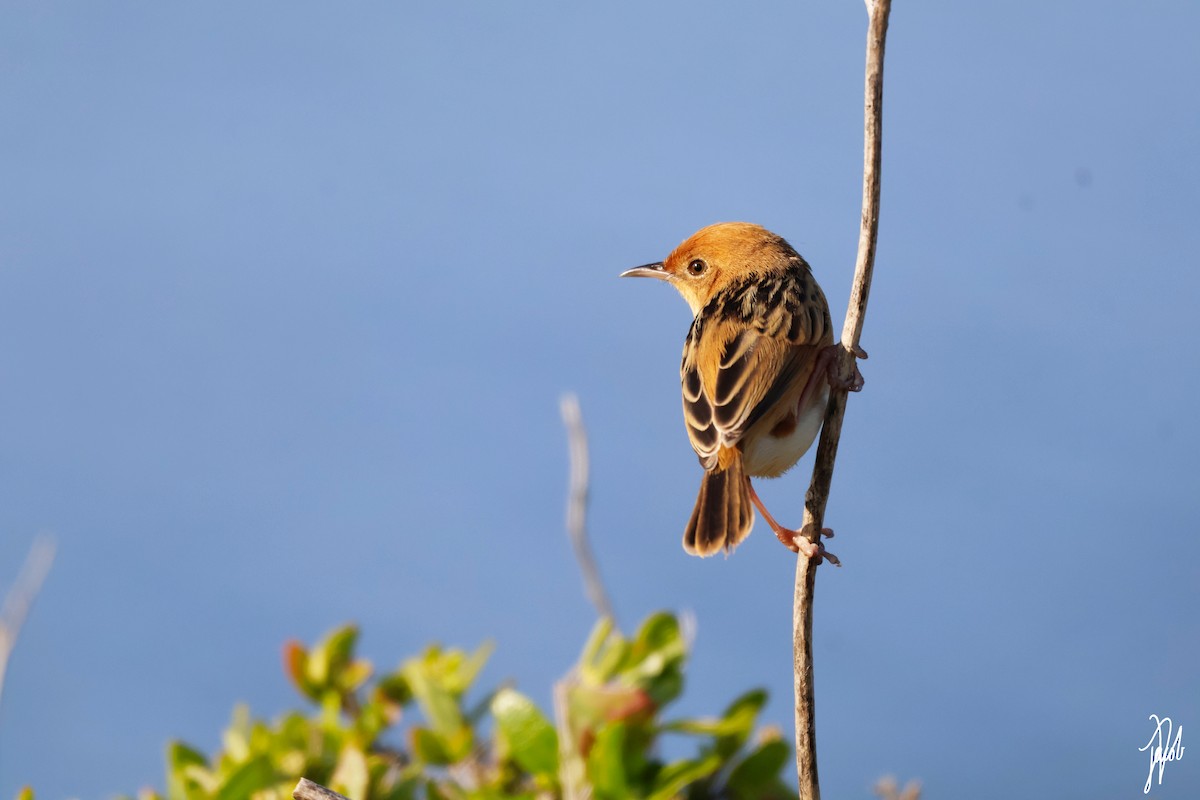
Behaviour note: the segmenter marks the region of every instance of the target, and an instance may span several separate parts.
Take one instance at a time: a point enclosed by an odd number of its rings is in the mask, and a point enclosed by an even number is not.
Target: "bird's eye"
[[[694,259],[688,264],[687,269],[688,273],[693,276],[700,276],[708,269],[706,262],[700,259]]]

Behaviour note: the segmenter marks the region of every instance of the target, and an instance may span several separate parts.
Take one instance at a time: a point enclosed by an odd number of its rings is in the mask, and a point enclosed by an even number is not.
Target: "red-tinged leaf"
[[[301,694],[315,700],[316,693],[308,680],[306,671],[307,651],[301,643],[295,640],[289,640],[284,644],[283,653],[283,659],[285,672],[294,685]]]

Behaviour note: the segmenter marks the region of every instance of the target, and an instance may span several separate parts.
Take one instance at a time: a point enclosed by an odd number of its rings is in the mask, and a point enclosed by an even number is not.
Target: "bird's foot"
[[[827,560],[834,565],[840,567],[840,560],[833,554],[827,551],[818,536],[814,542],[809,534],[813,526],[809,525],[800,530],[790,530],[781,526],[774,529],[775,534],[780,541],[793,552],[802,554],[811,559],[816,559],[816,563],[820,564],[823,560]],[[821,528],[821,537],[830,538],[834,537],[834,530],[827,528]]]
[[[843,345],[835,344],[824,348],[818,357],[820,359],[819,368],[823,367],[830,385],[834,388],[849,392],[856,392],[861,391],[865,384],[865,380],[857,364],[858,359],[868,359],[866,351],[860,346],[855,346],[852,351],[854,358],[849,360],[849,364],[844,369],[839,354]]]

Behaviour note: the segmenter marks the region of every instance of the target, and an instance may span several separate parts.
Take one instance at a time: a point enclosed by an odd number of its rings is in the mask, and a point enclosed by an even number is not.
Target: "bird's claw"
[[[852,362],[853,373],[846,387],[847,391],[856,392],[861,391],[865,384],[865,380],[857,364],[858,359],[864,360],[868,359],[868,354],[861,346],[856,344],[851,350],[855,358]]]
[[[849,363],[845,365],[838,351],[844,350],[841,344],[835,344],[827,347],[822,354],[825,372],[830,386],[836,389],[848,392],[856,392],[861,391],[865,384],[865,380],[857,365],[857,359],[867,359],[867,352],[857,345],[847,351],[853,354],[854,358],[846,359]]]
[[[855,361],[853,364],[853,374],[848,378],[841,378],[839,375],[839,388],[843,388],[849,392],[857,392],[861,391],[865,384],[865,380]]]
[[[827,551],[819,538],[815,542],[810,538],[811,524],[800,530],[791,530],[780,528],[775,531],[778,539],[793,552],[802,554],[811,559],[815,559],[817,564],[827,560],[834,565],[840,567],[840,560],[833,554]],[[833,538],[834,530],[827,528],[821,528],[821,536],[825,538]]]

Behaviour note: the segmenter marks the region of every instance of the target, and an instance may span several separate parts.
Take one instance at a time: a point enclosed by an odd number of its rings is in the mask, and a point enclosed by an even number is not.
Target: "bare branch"
[[[841,340],[839,371],[847,377],[853,374],[856,354],[862,354],[859,345],[874,266],[879,216],[884,51],[891,0],[865,0],[869,16],[865,77],[865,131],[862,217],[853,286]],[[813,595],[817,562],[801,554],[798,558],[795,582],[793,631],[794,657],[795,714],[799,795],[802,800],[820,800],[816,755],[812,641]],[[816,455],[812,479],[806,495],[803,529],[814,543],[818,542],[823,524],[847,399],[847,391],[834,388],[831,392]]]
[[[615,619],[610,601],[602,581],[596,561],[588,540],[586,526],[586,514],[589,490],[589,472],[588,441],[577,396],[568,392],[561,397],[560,406],[562,418],[567,431],[570,463],[570,471],[566,520],[566,527],[584,578],[586,593],[600,616]]]
[[[35,537],[30,550],[0,610],[0,696],[2,694],[7,665],[28,612],[52,565],[56,549],[54,538],[46,533]]]
[[[323,786],[305,778],[301,778],[293,792],[293,796],[294,800],[348,800],[350,799]]]
[[[553,703],[559,755],[559,778],[563,793],[563,800],[590,800],[592,794],[591,787],[587,784],[586,766],[570,723],[570,692],[578,683],[577,673],[573,671],[553,685]]]

